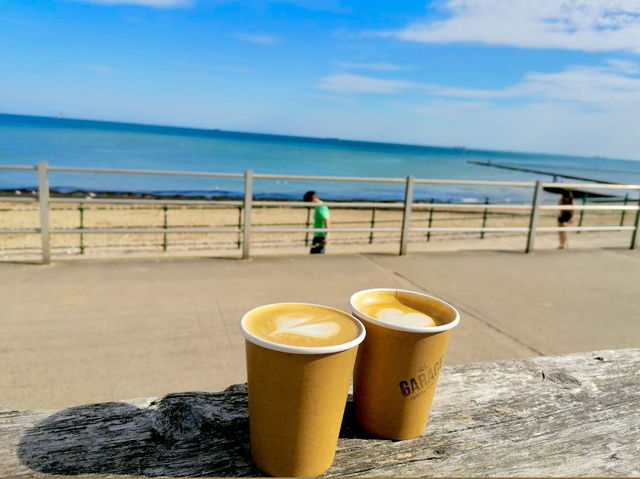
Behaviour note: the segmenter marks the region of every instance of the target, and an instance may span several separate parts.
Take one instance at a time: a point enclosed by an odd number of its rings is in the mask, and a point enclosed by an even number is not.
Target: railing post
[[[251,220],[253,193],[253,174],[252,170],[247,170],[245,173],[244,210],[243,233],[243,246],[242,259],[250,259],[250,242]]]
[[[432,226],[433,216],[434,211],[433,207],[429,210],[428,222],[428,226],[429,230]],[[427,231],[426,238],[427,242],[431,241],[430,240],[431,234],[431,230]],[[433,204],[435,200],[435,198],[431,198],[429,203]]]
[[[370,224],[371,229],[369,237],[369,244],[372,244],[374,239],[374,233],[373,229],[375,228],[376,208],[374,208],[376,207],[372,208],[372,214]]]
[[[168,244],[166,231],[168,227],[168,219],[167,215],[168,207],[167,205],[163,205],[163,228],[165,231],[163,234],[163,251],[166,252]]]
[[[486,226],[487,218],[487,209],[486,207],[483,211],[482,226],[483,230]],[[485,235],[484,229],[480,235],[480,239],[484,239]],[[489,199],[487,196],[485,199],[485,204],[489,204]]]
[[[640,236],[639,232],[640,226],[640,196],[639,196],[638,203],[638,208],[639,208],[636,213],[635,222],[635,229],[633,230],[631,242],[630,247],[630,249],[636,249],[638,244],[638,239]],[[640,190],[638,190],[638,192],[640,195]]]
[[[309,229],[311,222],[310,224],[311,214],[311,209],[312,208],[308,207],[307,208],[306,228],[307,229]],[[305,231],[305,246],[309,246],[309,231]]]
[[[238,222],[237,226],[238,228],[237,247],[239,250],[242,246],[242,231],[241,233],[242,227],[242,206],[238,206]]]
[[[585,210],[580,210],[579,218],[578,227],[581,227],[583,223],[583,221]],[[582,198],[582,205],[585,205],[587,201],[588,195],[587,193],[584,193],[584,195]],[[580,231],[575,232],[580,235],[581,231]]]
[[[414,179],[414,175],[409,175],[406,182],[405,197],[405,202],[400,243],[399,255],[406,255],[407,251],[407,245],[411,219],[411,215],[413,199]]]
[[[48,168],[48,163],[43,161],[38,163],[38,192],[40,212],[41,252],[42,250],[42,264],[50,264],[51,260],[49,222],[49,201],[50,193],[49,189]]]
[[[620,222],[619,226],[624,226],[625,216],[626,211],[622,209],[621,214]],[[624,206],[627,206],[629,197],[629,193],[625,194],[624,202]]]
[[[80,203],[79,206],[80,220],[80,224],[79,228],[84,230],[84,209],[85,209],[82,203]],[[84,234],[80,232],[80,255],[84,254],[85,249],[84,242]]]
[[[539,214],[539,207],[541,202],[542,194],[542,182],[536,181],[533,198],[532,205],[532,209],[530,219],[529,229],[526,246],[525,253],[533,251],[534,247],[535,235],[535,231],[537,227],[537,223]]]

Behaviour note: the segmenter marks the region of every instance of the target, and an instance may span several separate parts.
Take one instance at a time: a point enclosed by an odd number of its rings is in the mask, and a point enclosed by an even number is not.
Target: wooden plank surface
[[[428,427],[422,437],[407,441],[392,441],[373,438],[361,430],[355,421],[352,404],[348,403],[334,464],[326,475],[357,476],[635,476],[640,475],[640,348],[444,367]],[[250,461],[245,385],[238,385],[218,393],[176,393],[163,398],[93,404],[53,411],[0,411],[0,475],[29,477],[51,474],[144,475],[153,476],[246,476],[261,475]]]

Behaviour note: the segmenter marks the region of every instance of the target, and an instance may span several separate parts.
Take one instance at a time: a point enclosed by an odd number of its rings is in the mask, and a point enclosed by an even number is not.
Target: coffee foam
[[[440,304],[434,303],[432,299],[400,290],[370,290],[355,294],[352,298],[352,305],[358,311],[367,316],[384,323],[402,328],[428,328],[441,326],[447,324],[453,319],[448,311],[444,310]]]
[[[402,326],[413,327],[429,327],[437,325],[433,318],[425,314],[412,309],[413,308],[398,307],[398,305],[392,303],[385,307],[381,307],[374,313],[365,313],[381,321]]]
[[[426,314],[409,307],[398,301],[392,302],[385,302],[369,304],[361,310],[365,314],[386,323],[394,324],[399,326],[414,327],[429,327],[436,326],[436,322],[433,318]]]
[[[288,346],[311,347],[319,347],[339,345],[356,339],[361,333],[361,328],[357,322],[347,314],[337,310],[316,305],[289,303],[283,303],[260,307],[248,313],[243,320],[243,326],[249,334],[262,340]]]

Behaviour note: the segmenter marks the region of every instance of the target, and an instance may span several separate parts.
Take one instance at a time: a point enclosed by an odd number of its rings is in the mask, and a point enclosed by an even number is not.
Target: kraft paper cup
[[[366,328],[366,338],[359,348],[354,376],[354,398],[357,420],[364,429],[379,437],[398,440],[414,438],[422,434],[426,426],[440,372],[452,329],[460,322],[459,313],[450,305],[436,298],[412,291],[393,289],[372,289],[358,292],[351,296],[350,305],[354,316],[361,320]],[[421,328],[404,327],[383,322],[362,313],[359,309],[367,295],[389,291],[415,309],[422,311],[439,320],[442,324],[433,327]]]
[[[365,327],[355,319],[360,333],[355,339],[337,346],[313,347],[290,346],[266,341],[251,335],[244,326],[249,316],[260,314],[260,310],[274,305],[266,305],[254,309],[243,315],[241,327],[245,340],[248,378],[249,412],[251,451],[254,462],[262,471],[272,476],[309,477],[320,475],[332,465],[358,348],[365,336]],[[346,316],[354,322],[354,317],[344,312],[323,306],[298,303],[286,303],[325,308]]]

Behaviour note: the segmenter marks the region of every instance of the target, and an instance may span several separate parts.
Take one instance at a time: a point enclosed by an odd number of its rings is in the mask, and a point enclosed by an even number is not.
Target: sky
[[[0,112],[208,128],[238,131],[488,149],[570,154],[640,160],[640,0],[477,0],[397,1],[283,0],[279,1],[173,0],[0,0]]]

